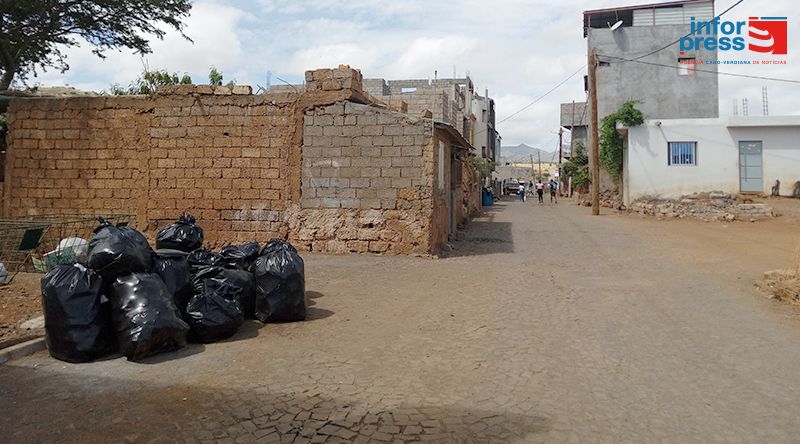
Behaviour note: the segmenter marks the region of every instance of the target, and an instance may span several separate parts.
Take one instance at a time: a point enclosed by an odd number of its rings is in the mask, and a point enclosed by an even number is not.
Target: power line
[[[695,68],[694,71],[708,73],[716,75],[722,75],[736,77],[783,82],[790,83],[800,83],[800,80],[779,78],[732,73],[699,69]],[[654,66],[676,69],[681,69],[681,66],[677,66],[658,63],[625,58],[617,56],[606,55],[598,54],[599,57],[611,58],[627,62],[631,62]]]
[[[689,33],[662,47],[640,56],[635,57],[630,61],[635,61],[649,56],[666,49],[674,45],[684,38],[692,35],[691,30]],[[743,2],[745,0],[739,0],[721,13],[713,18],[712,20],[719,18]]]
[[[583,70],[587,65],[585,64],[580,68],[557,84],[552,88],[540,96],[530,103],[495,124],[498,125],[508,120],[529,108],[540,101],[554,91],[564,84],[573,77]]]

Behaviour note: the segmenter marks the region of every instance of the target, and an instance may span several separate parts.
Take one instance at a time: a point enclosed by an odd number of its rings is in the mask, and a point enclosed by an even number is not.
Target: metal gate
[[[763,172],[762,141],[739,141],[739,148],[740,187],[740,192],[763,192]]]

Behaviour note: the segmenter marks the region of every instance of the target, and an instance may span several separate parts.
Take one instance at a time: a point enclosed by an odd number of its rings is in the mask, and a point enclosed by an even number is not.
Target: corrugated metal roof
[[[674,1],[639,5],[635,5],[611,8],[607,8],[591,10],[587,10],[582,13],[585,15],[589,15],[597,13],[612,12],[616,11],[631,10],[654,8],[677,6],[700,3],[713,3],[713,0],[683,0],[679,1]]]
[[[680,6],[660,7],[633,10],[633,26],[646,26],[676,24],[689,24],[693,16],[696,20],[711,20],[713,17],[713,2],[709,1],[704,2],[688,4]]]

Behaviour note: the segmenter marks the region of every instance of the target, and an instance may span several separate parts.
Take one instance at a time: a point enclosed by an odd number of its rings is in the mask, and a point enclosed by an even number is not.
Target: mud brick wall
[[[435,179],[431,121],[364,105],[347,102],[308,110],[305,115],[303,134],[302,193],[300,215],[293,223],[299,227],[292,240],[305,249],[338,253],[351,252],[386,252],[402,254],[428,254],[435,246],[430,233],[433,209],[432,188]]]
[[[292,142],[302,121],[302,112],[293,120],[295,100],[286,95],[232,95],[231,90],[189,85],[168,94],[149,97],[109,97],[14,100],[10,106],[10,148],[4,204],[5,214],[10,216],[79,211],[89,214],[132,213],[136,215],[136,225],[152,234],[157,227],[169,224],[179,213],[190,212],[202,221],[210,242],[221,241],[231,242],[271,236],[285,236],[287,229],[283,213],[295,187],[295,197],[299,197],[299,142]]]
[[[13,216],[63,212],[110,213],[138,213],[146,208],[148,195],[146,185],[149,143],[150,102],[140,98],[97,98],[13,100],[9,108],[9,147],[7,155],[4,190],[4,215]]]

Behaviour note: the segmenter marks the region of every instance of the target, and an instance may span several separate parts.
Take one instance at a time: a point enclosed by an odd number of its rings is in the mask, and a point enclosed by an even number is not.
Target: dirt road
[[[41,353],[0,368],[0,426],[7,442],[352,442],[431,441],[448,442],[796,442],[800,432],[796,411],[800,401],[800,323],[796,308],[764,299],[751,286],[762,271],[786,265],[795,250],[789,222],[718,224],[654,221],[614,215],[591,218],[588,209],[569,204],[541,205],[532,202],[502,202],[473,224],[450,257],[438,260],[371,256],[307,256],[307,271],[312,320],[303,323],[261,326],[249,323],[232,341],[192,347],[138,364],[117,358],[80,366],[58,362]]]

